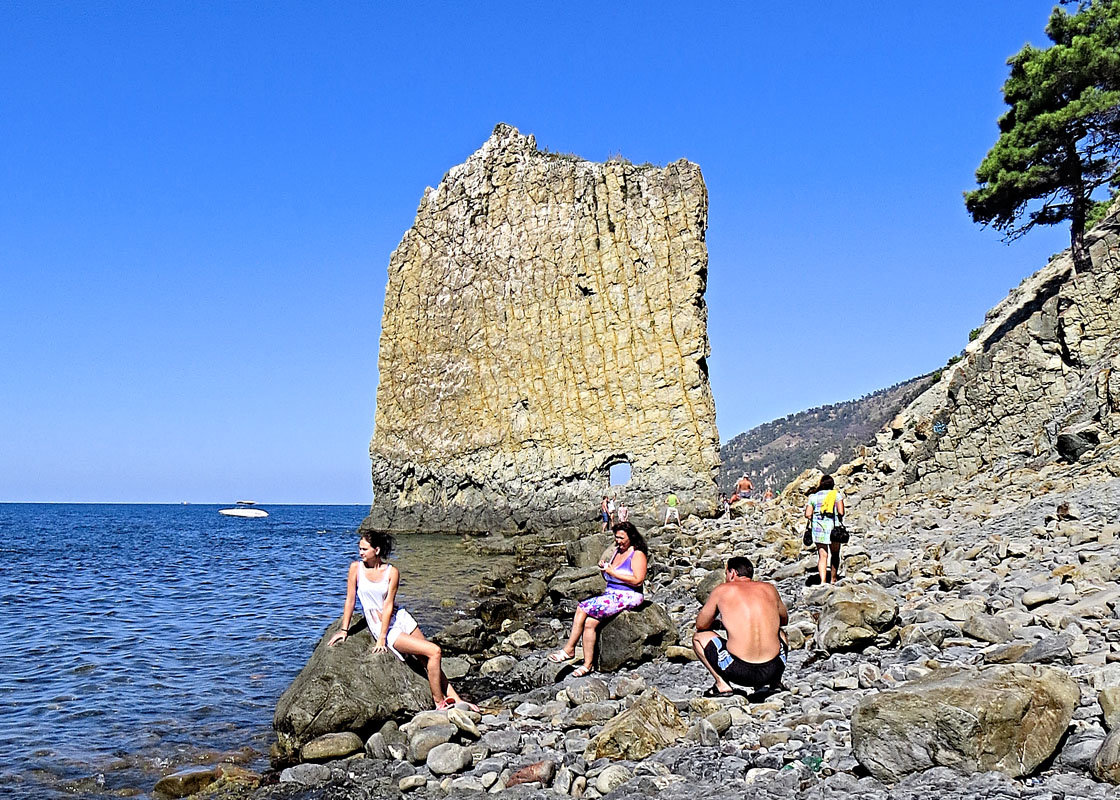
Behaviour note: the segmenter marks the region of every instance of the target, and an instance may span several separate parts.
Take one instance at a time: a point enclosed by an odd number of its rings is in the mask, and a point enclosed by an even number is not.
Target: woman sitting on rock
[[[368,531],[361,534],[358,542],[359,560],[352,562],[349,568],[346,598],[341,628],[327,643],[331,647],[346,639],[355,604],[355,597],[359,600],[371,634],[376,642],[371,652],[376,654],[390,651],[403,661],[405,655],[412,655],[427,659],[427,675],[436,707],[440,709],[449,708],[462,699],[451,686],[441,667],[442,652],[439,646],[425,638],[411,614],[403,608],[396,608],[395,600],[400,578],[399,569],[386,562],[393,545],[392,537],[386,532]]]
[[[815,492],[809,496],[804,512],[804,517],[812,522],[812,539],[818,551],[818,570],[822,584],[827,582],[836,583],[840,564],[840,543],[831,541],[832,530],[837,521],[845,512],[843,494],[834,488],[834,479],[826,473],[821,479]],[[829,557],[831,549],[831,566]]]
[[[601,621],[608,619],[627,609],[635,608],[643,602],[642,585],[646,576],[648,560],[648,547],[643,537],[631,522],[619,522],[613,526],[615,546],[604,551],[599,565],[607,585],[604,594],[582,601],[578,605],[571,633],[564,647],[548,656],[550,661],[561,662],[574,658],[575,648],[582,638],[584,657],[584,663],[573,672],[573,677],[581,677],[591,672],[598,627]]]

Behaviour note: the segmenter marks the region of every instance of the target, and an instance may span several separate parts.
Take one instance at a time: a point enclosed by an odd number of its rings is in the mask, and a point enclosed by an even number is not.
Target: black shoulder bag
[[[830,536],[830,543],[843,544],[848,543],[850,539],[850,535],[843,522],[843,515],[836,515],[836,504],[834,503],[832,514],[834,524]]]

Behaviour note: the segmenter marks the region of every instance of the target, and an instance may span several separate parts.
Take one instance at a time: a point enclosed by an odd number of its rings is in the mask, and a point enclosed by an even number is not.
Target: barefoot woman
[[[648,559],[648,546],[636,527],[631,522],[620,522],[613,526],[615,546],[605,551],[599,564],[607,584],[604,594],[579,602],[571,634],[563,648],[551,654],[549,660],[559,662],[574,658],[574,647],[583,639],[584,663],[573,672],[573,676],[580,677],[591,672],[598,627],[601,621],[614,616],[624,610],[637,607],[643,602],[642,585],[646,576]]]
[[[352,562],[349,569],[346,601],[341,628],[328,643],[331,647],[346,639],[356,598],[360,601],[370,631],[376,642],[372,653],[382,653],[390,649],[399,659],[404,660],[404,655],[413,655],[426,659],[428,679],[437,708],[446,708],[462,700],[449,683],[441,668],[441,648],[425,638],[411,614],[403,608],[396,608],[395,601],[400,576],[397,568],[386,562],[392,548],[392,537],[386,532],[368,531],[361,534],[359,541],[359,560]]]

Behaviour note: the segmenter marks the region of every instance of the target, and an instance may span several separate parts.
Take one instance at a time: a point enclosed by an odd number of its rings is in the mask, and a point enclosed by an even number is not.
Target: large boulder
[[[586,567],[573,567],[560,570],[548,584],[548,591],[554,600],[567,599],[580,600],[603,593],[606,588],[606,582],[597,566],[593,565]]]
[[[942,765],[967,774],[995,770],[1016,778],[1029,774],[1055,751],[1080,700],[1080,689],[1067,673],[1057,668],[1016,664],[975,668],[944,668],[917,679],[900,688],[867,696],[856,706],[851,719],[852,751],[859,762],[881,781],[896,781],[908,774]]]
[[[612,533],[608,532],[583,536],[566,544],[566,553],[569,565],[575,568],[581,568],[596,567],[605,550],[614,544],[614,538]]]
[[[608,721],[603,728],[588,744],[585,755],[587,761],[605,757],[617,760],[641,760],[673,744],[687,733],[688,727],[675,705],[655,688],[646,690],[630,707]]]
[[[878,635],[894,626],[898,620],[898,606],[893,597],[876,584],[856,584],[834,587],[826,597],[819,617],[816,638],[818,645],[829,652],[859,649],[871,643]]]
[[[434,706],[427,679],[410,668],[391,653],[371,654],[374,642],[364,622],[353,622],[346,640],[331,648],[326,644],[339,627],[339,619],[327,629],[306,665],[279,699],[273,721],[277,739],[273,757],[278,764],[293,762],[304,744],[327,733],[351,731],[366,739],[382,723],[390,719],[408,716]]]
[[[648,601],[635,609],[623,612],[603,622],[598,629],[598,668],[603,671],[614,671],[627,664],[635,665],[654,658],[668,646],[677,643],[677,636],[671,620],[665,610],[658,604]]]

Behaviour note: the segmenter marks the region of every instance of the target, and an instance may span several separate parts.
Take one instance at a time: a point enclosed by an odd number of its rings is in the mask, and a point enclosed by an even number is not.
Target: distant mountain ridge
[[[776,493],[805,469],[843,464],[851,460],[860,446],[872,443],[877,432],[917,397],[934,383],[939,374],[931,373],[876,391],[857,399],[819,407],[796,413],[758,426],[734,437],[721,447],[720,488],[729,494],[734,483],[744,472],[752,475],[755,486],[761,491],[768,478]]]

